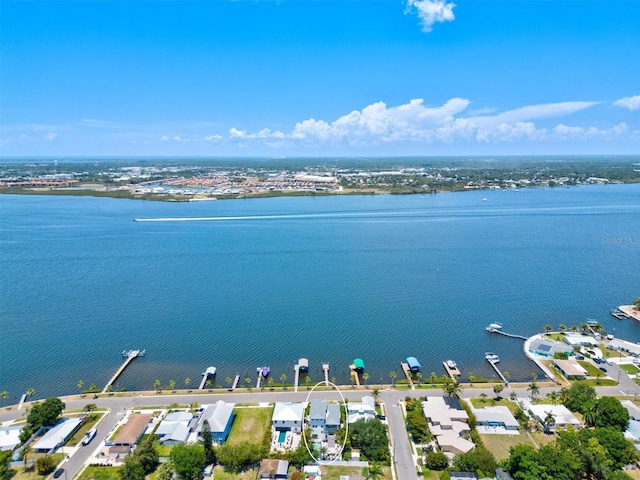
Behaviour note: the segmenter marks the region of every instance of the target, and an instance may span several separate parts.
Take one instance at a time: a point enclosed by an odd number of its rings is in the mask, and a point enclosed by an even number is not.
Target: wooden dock
[[[202,379],[198,389],[203,390],[205,386],[208,379],[215,376],[216,372],[216,368],[214,367],[208,367],[204,373],[202,375]]]
[[[512,334],[504,332],[502,330],[494,328],[488,327],[486,327],[486,331],[490,333],[496,333],[507,337],[521,339],[526,341],[529,338],[520,335]]]
[[[259,389],[261,385],[262,377],[263,379],[262,373],[262,369],[261,367],[257,367],[257,374],[256,389]]]
[[[323,363],[322,366],[323,372],[324,370],[325,386],[329,387],[329,364],[327,363]]]
[[[412,390],[415,390],[415,387],[409,366],[406,362],[401,362],[401,367],[407,379]]]
[[[101,393],[106,393],[116,380],[133,360],[141,356],[144,356],[146,352],[145,350],[131,350],[129,351],[123,351],[122,356],[126,357],[123,363],[107,383],[103,389]]]
[[[230,390],[234,390],[236,389],[238,384],[240,380],[240,375],[238,374],[236,374],[235,378],[231,387]]]
[[[299,373],[300,369],[298,364],[295,364],[294,367],[294,392],[298,392],[299,380]]]
[[[354,380],[356,384],[357,387],[360,387],[360,379],[358,373],[356,369],[355,364],[351,364],[349,368],[350,368],[350,375]]]
[[[454,368],[450,367],[447,363],[447,361],[443,361],[443,365],[446,372],[455,383],[457,381],[457,377],[461,376],[461,373],[457,366]]]
[[[509,386],[509,383],[500,370],[497,365],[498,362],[489,360],[487,358],[487,360],[497,373],[502,380],[506,385],[507,386]]]
[[[630,316],[618,309],[612,309],[610,312],[611,316],[612,316],[620,320],[631,318]]]

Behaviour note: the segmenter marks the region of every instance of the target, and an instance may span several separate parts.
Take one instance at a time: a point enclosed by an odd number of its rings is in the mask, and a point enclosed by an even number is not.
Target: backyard
[[[270,429],[270,423],[273,410],[273,407],[263,407],[259,408],[249,407],[236,407],[234,410],[236,414],[227,442],[232,445],[247,443],[261,444],[265,436]]]

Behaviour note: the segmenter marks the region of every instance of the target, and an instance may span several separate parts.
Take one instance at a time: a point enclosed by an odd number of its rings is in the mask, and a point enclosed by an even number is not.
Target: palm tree
[[[544,429],[546,433],[550,433],[551,432],[551,428],[555,425],[555,419],[553,415],[550,411],[548,411],[544,413],[546,414],[546,415],[544,419]]]
[[[535,379],[536,378],[533,378],[527,389],[527,390],[531,391],[531,395],[532,399],[536,397],[538,395],[539,391],[539,387],[536,382]]]
[[[437,379],[437,376],[435,372],[431,372],[430,375],[429,379],[431,384],[434,384]]]
[[[443,392],[448,396],[455,397],[453,398],[459,399],[462,392],[462,388],[459,383],[454,381],[455,382],[448,381],[447,383],[446,381],[443,390]]]
[[[0,393],[0,397],[2,398],[3,404],[3,408],[5,403],[9,395],[8,391],[5,390]]]
[[[567,329],[567,326],[564,324],[560,324],[559,327],[560,332],[564,333]]]
[[[493,390],[496,395],[496,399],[500,399],[500,393],[503,391],[504,387],[502,384],[496,384],[493,386]]]
[[[583,418],[585,422],[586,426],[591,427],[595,426],[597,414],[597,410],[595,402],[588,402],[583,408]]]
[[[587,332],[589,330],[589,326],[587,322],[581,324],[581,328],[583,332]]]
[[[34,388],[31,388],[26,391],[27,398],[28,397],[33,397],[33,394],[34,396],[36,392]]]
[[[213,386],[213,381],[210,379],[208,379],[205,383],[206,386],[210,392]]]
[[[416,375],[416,380],[418,385],[420,385],[422,377],[422,373],[421,372],[417,372]]]
[[[176,383],[175,380],[171,379],[169,383],[169,387],[172,392],[175,393],[175,387]]]
[[[113,389],[113,385],[111,384],[109,384],[106,388],[106,392],[110,395],[111,395]]]
[[[82,380],[78,380],[77,384],[77,388],[78,388],[80,394],[82,394],[82,390],[84,386],[84,381]]]
[[[287,375],[284,373],[280,376],[281,383],[284,388],[286,388],[285,383],[287,379]]]
[[[484,403],[487,397],[487,394],[486,393],[481,393],[480,395],[481,399],[481,403],[482,402]]]
[[[370,466],[363,468],[362,473],[366,480],[380,480],[383,476],[383,472],[381,466],[377,462],[373,462]]]
[[[185,385],[188,390],[189,384],[190,386],[191,381],[190,377],[187,377],[185,380]]]
[[[575,325],[571,325],[570,330],[573,332],[577,332],[579,330],[578,326],[574,324]]]
[[[366,387],[367,381],[369,378],[369,374],[365,372],[363,375],[363,379]]]
[[[545,332],[548,333],[552,331],[553,329],[553,328],[550,324],[546,324],[544,328]]]
[[[227,377],[226,380],[226,382],[229,388],[230,388],[232,381],[231,377]]]
[[[558,393],[554,390],[550,392],[545,396],[552,402],[552,405],[557,405],[557,403],[560,397]]]
[[[397,376],[397,373],[395,371],[391,371],[390,374],[390,376],[392,380],[392,387],[395,387],[395,380]]]
[[[380,391],[378,388],[373,388],[372,391],[372,395],[374,399],[375,402],[377,403],[379,399],[379,395]]]
[[[510,378],[510,373],[508,371],[504,371],[503,374],[504,377],[507,381],[508,382]]]
[[[250,377],[246,377],[244,380],[247,385],[247,387],[246,388],[250,390],[251,389],[251,385],[252,381]]]
[[[25,445],[22,449],[21,453],[23,461],[24,461],[24,467],[26,470],[27,465],[27,461],[28,457],[32,451],[32,448],[30,444],[29,445]]]
[[[161,381],[158,379],[157,378],[154,382],[154,388],[158,394],[161,392]]]
[[[515,401],[517,398],[517,393],[515,391],[511,391],[510,393],[510,397],[511,401]]]
[[[475,377],[473,372],[469,372],[468,379],[469,382],[472,386],[475,378]]]

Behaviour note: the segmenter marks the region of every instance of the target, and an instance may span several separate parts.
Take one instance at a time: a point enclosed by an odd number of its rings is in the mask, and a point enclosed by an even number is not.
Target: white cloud
[[[223,137],[219,135],[215,134],[212,135],[204,137],[204,140],[210,142],[219,142],[223,140]]]
[[[311,118],[298,122],[289,133],[264,129],[252,134],[234,127],[229,130],[229,138],[233,140],[263,140],[267,146],[297,145],[310,147],[329,146],[371,146],[407,143],[432,144],[436,143],[473,142],[485,144],[524,142],[537,142],[575,138],[587,139],[594,138],[616,138],[630,132],[625,123],[606,129],[599,129],[595,127],[569,126],[562,123],[550,128],[536,125],[533,121],[567,116],[594,106],[600,102],[576,101],[531,105],[483,116],[464,116],[471,101],[461,98],[453,98],[438,106],[425,106],[423,99],[415,99],[398,106],[388,106],[383,102],[377,102],[339,117],[333,121]]]
[[[456,5],[453,3],[442,0],[407,0],[407,4],[405,13],[413,13],[414,7],[422,26],[422,31],[429,32],[432,30],[432,26],[436,23],[440,23],[454,20],[455,18],[453,11]]]
[[[640,110],[640,95],[634,95],[636,96],[624,97],[614,102],[613,101],[613,105],[625,108],[631,111]]]
[[[46,140],[51,141],[55,140],[57,138],[58,134],[55,132],[48,132],[44,137]]]

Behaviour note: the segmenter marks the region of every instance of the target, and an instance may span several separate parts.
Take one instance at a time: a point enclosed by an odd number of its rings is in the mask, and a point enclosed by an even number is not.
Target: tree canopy
[[[385,426],[379,419],[374,419],[366,420],[361,419],[349,426],[349,435],[351,447],[360,450],[361,455],[370,461],[381,462],[387,462],[390,458],[387,433]]]
[[[189,445],[181,444],[177,444],[171,451],[170,457],[173,463],[176,474],[183,480],[198,480],[203,469],[206,463],[206,458],[203,446],[199,444],[193,444]]]
[[[56,424],[65,408],[65,403],[56,397],[49,397],[41,403],[39,401],[33,405],[27,417],[27,425],[34,431],[43,426],[52,426]]]

